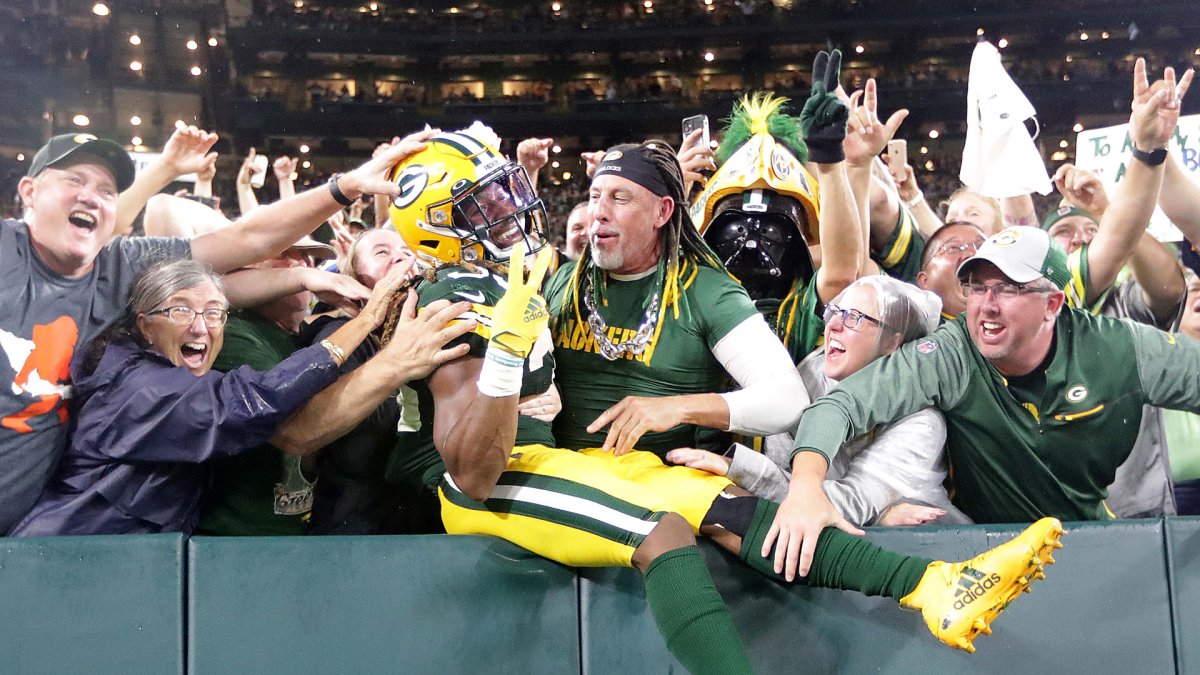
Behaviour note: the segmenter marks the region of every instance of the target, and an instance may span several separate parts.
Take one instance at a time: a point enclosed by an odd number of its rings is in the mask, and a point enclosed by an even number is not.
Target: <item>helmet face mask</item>
[[[523,240],[529,254],[545,245],[546,213],[523,168],[507,160],[491,147],[463,132],[437,134],[427,142],[427,147],[394,167],[388,175],[400,188],[400,194],[393,198],[389,211],[391,223],[418,257],[445,262],[489,260],[499,262],[507,261],[514,243]]]
[[[513,245],[523,240],[527,251],[533,253],[545,245],[546,215],[543,204],[536,194],[523,167],[510,163],[475,184],[465,186],[465,191],[455,194],[453,206],[453,228],[461,234],[464,256],[468,259],[476,244],[482,246],[484,255],[489,260],[506,261]]]

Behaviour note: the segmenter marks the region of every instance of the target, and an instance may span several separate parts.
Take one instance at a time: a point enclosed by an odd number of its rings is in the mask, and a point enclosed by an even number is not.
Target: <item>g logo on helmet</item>
[[[428,182],[428,176],[424,167],[420,165],[413,165],[406,168],[397,176],[395,181],[400,191],[393,199],[393,205],[397,208],[403,209],[414,203],[424,190]]]

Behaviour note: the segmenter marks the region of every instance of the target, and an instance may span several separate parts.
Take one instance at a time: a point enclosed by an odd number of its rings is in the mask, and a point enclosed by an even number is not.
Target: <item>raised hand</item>
[[[524,274],[525,250],[524,241],[518,241],[513,247],[509,260],[508,289],[493,308],[491,336],[488,349],[497,349],[524,360],[528,356],[538,338],[548,328],[549,314],[545,301],[539,293],[539,288],[548,270],[552,256],[550,247],[543,247],[536,257],[527,279]]]
[[[810,97],[806,101],[800,113],[801,126],[809,152],[809,158],[812,162],[830,164],[844,161],[845,157],[842,144],[845,137],[849,110],[836,94],[840,74],[841,52],[835,49],[830,52],[821,51],[816,56],[813,68],[813,83]]]
[[[878,104],[877,87],[874,78],[869,78],[863,91],[858,91],[843,100],[849,108],[848,131],[842,145],[847,163],[854,166],[867,166],[883,151],[909,113],[907,109],[898,110],[889,117],[886,123],[882,123],[878,115]],[[839,86],[838,92],[844,96],[844,92]]]
[[[194,126],[183,126],[175,130],[164,145],[160,159],[178,176],[190,173],[199,173],[205,170],[215,162],[216,152],[209,152],[218,139],[218,134],[204,131]]]
[[[1181,102],[1191,83],[1194,71],[1190,68],[1177,83],[1174,68],[1165,67],[1163,80],[1156,81],[1152,86],[1148,83],[1145,59],[1138,58],[1134,68],[1132,111],[1129,126],[1131,139],[1139,150],[1150,151],[1167,147],[1179,119]]]
[[[1096,173],[1078,168],[1070,163],[1066,163],[1059,167],[1053,178],[1056,187],[1065,200],[1071,205],[1088,212],[1095,218],[1099,219],[1109,206],[1109,200],[1103,184]]]

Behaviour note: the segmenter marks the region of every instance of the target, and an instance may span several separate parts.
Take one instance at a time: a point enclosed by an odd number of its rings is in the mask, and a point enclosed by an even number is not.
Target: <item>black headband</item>
[[[640,185],[658,196],[671,196],[660,171],[648,157],[645,150],[639,147],[626,150],[614,150],[607,153],[603,158],[594,175],[596,177],[607,174],[615,175],[627,179]]]

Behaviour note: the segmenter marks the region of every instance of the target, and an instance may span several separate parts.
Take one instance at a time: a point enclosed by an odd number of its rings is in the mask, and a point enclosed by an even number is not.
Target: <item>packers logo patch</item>
[[[925,340],[917,345],[917,351],[922,354],[928,354],[932,353],[938,349],[937,343],[931,340]]]
[[[779,149],[775,149],[772,154],[772,168],[776,176],[781,179],[785,179],[789,178],[792,172],[792,164],[789,158],[785,152]]]
[[[623,155],[621,151],[614,150],[609,152],[603,157],[602,161],[613,161],[621,158]]]
[[[393,199],[393,203],[396,208],[406,208],[415,202],[428,184],[428,176],[423,165],[414,165],[407,168],[397,176],[396,183],[401,191]]]
[[[82,133],[74,136],[72,140],[75,144],[80,145],[96,140],[98,138],[94,135],[86,133]]]
[[[1077,403],[1085,399],[1089,393],[1086,387],[1081,384],[1076,384],[1069,388],[1065,396],[1067,401],[1073,403]]]
[[[989,243],[996,247],[1007,247],[1016,243],[1020,237],[1020,232],[1016,230],[1010,229],[993,236]]]

